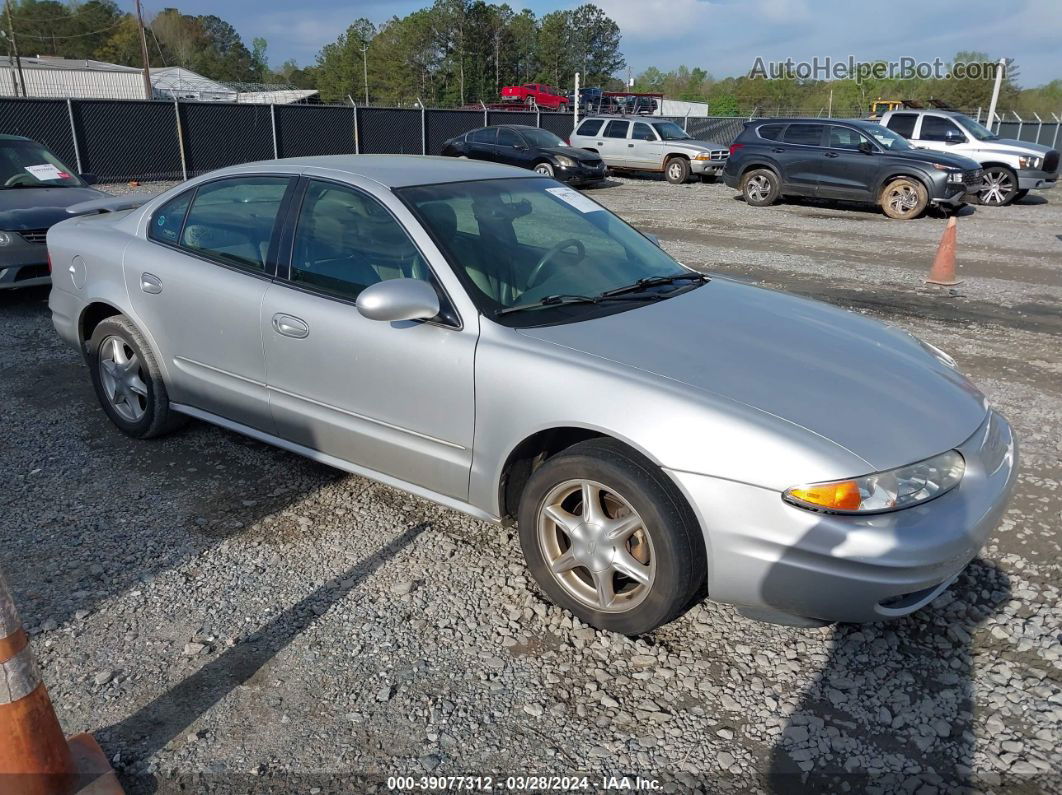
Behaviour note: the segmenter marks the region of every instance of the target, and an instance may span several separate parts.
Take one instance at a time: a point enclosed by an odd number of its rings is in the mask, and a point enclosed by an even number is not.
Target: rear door
[[[468,146],[468,156],[470,159],[493,160],[497,133],[497,128],[493,127],[488,127],[472,131],[468,135],[466,139]]]
[[[623,119],[614,119],[608,121],[603,127],[596,141],[596,147],[607,165],[617,167],[626,167],[629,160],[628,150],[630,122]]]
[[[785,185],[804,195],[814,195],[818,187],[825,151],[822,142],[825,132],[826,125],[821,123],[811,123],[797,122],[788,125],[778,146],[771,147],[772,152],[782,168],[782,175]]]
[[[855,129],[833,124],[827,126],[824,155],[820,170],[818,195],[831,198],[858,200],[867,200],[877,182],[877,175],[881,161],[877,146]],[[860,144],[864,142],[872,148],[869,153],[860,150]]]
[[[295,177],[276,175],[245,175],[204,182],[160,207],[148,221],[147,238],[136,238],[125,251],[125,282],[135,312],[142,320],[166,365],[170,399],[268,432],[274,431],[266,393],[260,322],[261,303],[274,274],[279,250],[279,218],[290,197]]]

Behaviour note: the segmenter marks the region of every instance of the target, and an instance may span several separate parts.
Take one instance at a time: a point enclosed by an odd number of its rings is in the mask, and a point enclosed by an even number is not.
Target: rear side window
[[[177,244],[190,201],[194,191],[187,191],[172,199],[159,208],[152,217],[148,230],[148,237],[155,241],[173,245]]]
[[[766,125],[761,125],[758,129],[758,133],[761,138],[772,140],[781,140],[782,133],[786,125],[778,124],[768,124]]]
[[[269,247],[280,205],[290,181],[287,177],[243,177],[223,180],[199,186],[189,209],[180,240],[181,247],[208,257],[221,263],[256,272],[265,272]]]
[[[604,122],[599,119],[591,119],[583,122],[578,129],[576,134],[583,136],[596,136]]]
[[[798,123],[789,125],[784,133],[783,140],[787,143],[814,146],[820,145],[824,128],[823,124],[804,124]]]
[[[485,128],[476,130],[469,134],[469,141],[484,144],[494,144],[496,139],[497,132],[497,128]]]
[[[604,137],[613,138],[626,138],[629,125],[628,121],[613,120],[608,122],[604,132]]]
[[[910,138],[913,136],[917,115],[906,113],[894,113],[889,119],[886,126],[898,134],[906,138]]]

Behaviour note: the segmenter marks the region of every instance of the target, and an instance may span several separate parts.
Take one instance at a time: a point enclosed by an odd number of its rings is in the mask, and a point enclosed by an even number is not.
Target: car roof
[[[528,177],[535,175],[526,170],[504,165],[480,161],[437,156],[407,155],[346,155],[309,156],[260,161],[222,169],[213,174],[235,173],[272,166],[288,169],[316,168],[369,179],[390,188],[487,179]]]

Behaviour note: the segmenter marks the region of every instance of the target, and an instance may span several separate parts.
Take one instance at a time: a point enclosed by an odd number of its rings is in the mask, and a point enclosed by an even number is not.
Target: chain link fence
[[[358,153],[438,155],[447,139],[489,124],[518,124],[541,127],[567,140],[573,131],[574,117],[572,113],[526,110],[389,108],[316,105],[287,105],[141,100],[0,98],[0,133],[24,136],[45,144],[67,164],[104,181],[183,179],[229,165],[281,157]],[[727,146],[734,140],[750,117],[651,116],[673,120],[695,138]],[[1026,120],[1009,113],[992,127],[1000,135],[1057,147],[1062,140],[1062,118]]]

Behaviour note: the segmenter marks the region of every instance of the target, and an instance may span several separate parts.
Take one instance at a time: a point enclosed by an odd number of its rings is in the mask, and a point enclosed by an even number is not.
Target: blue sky
[[[607,0],[596,2],[619,23],[623,32],[623,51],[635,74],[652,64],[666,70],[683,64],[705,68],[717,78],[747,73],[758,55],[767,60],[803,60],[818,57],[895,60],[907,55],[920,60],[947,59],[960,50],[983,50],[996,57],[1014,57],[1020,69],[1019,84],[1032,87],[1062,76],[1062,0],[964,0],[941,3],[924,0]],[[353,19],[363,15],[378,23],[430,3],[380,0],[169,0],[145,0],[148,16],[170,5],[192,14],[215,13],[233,23],[247,44],[255,36],[267,38],[269,59],[274,66],[291,57],[302,65],[311,64],[321,46],[335,39]],[[577,6],[579,2],[508,1],[513,8],[529,7],[539,15],[556,9]],[[121,5],[132,8],[132,0],[121,0]]]

